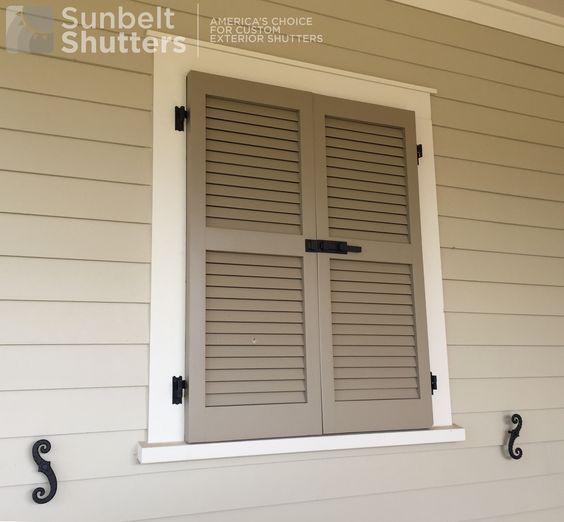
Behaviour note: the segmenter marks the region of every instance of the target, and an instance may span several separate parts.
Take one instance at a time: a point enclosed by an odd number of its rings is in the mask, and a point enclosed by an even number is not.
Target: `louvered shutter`
[[[319,434],[321,430],[320,374],[317,299],[317,270],[315,257],[304,255],[304,238],[315,234],[315,207],[306,203],[314,200],[312,94],[190,71],[187,80],[187,102],[190,112],[187,135],[187,372],[188,378],[186,428],[188,442],[231,440]]]
[[[420,228],[414,113],[406,111],[315,95],[314,108],[316,147],[318,237],[344,241],[362,248],[360,253],[318,255],[323,412],[324,433],[333,433],[423,428],[432,426],[432,416]]]

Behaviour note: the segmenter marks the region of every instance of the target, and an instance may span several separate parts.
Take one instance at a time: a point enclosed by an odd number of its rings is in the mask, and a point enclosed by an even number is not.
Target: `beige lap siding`
[[[383,0],[349,3],[303,0],[221,2],[200,3],[202,38],[207,38],[210,16],[313,16],[312,32],[324,34],[324,45],[248,46],[253,50],[439,89],[432,102],[454,421],[467,428],[467,441],[457,444],[339,452],[141,466],[135,462],[135,443],[145,438],[147,389],[149,304],[152,60],[149,56],[99,54],[76,57],[59,52],[43,57],[0,53],[0,100],[4,109],[0,114],[0,269],[0,362],[0,456],[0,519],[69,521],[148,520],[215,522],[310,520],[341,520],[344,511],[351,520],[420,521],[556,522],[563,519],[564,472],[564,332],[561,301],[564,284],[564,48]],[[49,457],[60,480],[58,497],[45,507],[30,501],[32,485],[43,481],[28,453],[33,441],[46,434],[54,445]],[[509,412],[522,412],[525,423],[520,440],[525,456],[517,463],[503,459],[501,450]],[[178,33],[196,37],[196,1],[169,0]],[[167,0],[127,1],[121,5],[136,12],[167,4]],[[88,0],[80,8],[99,11],[115,4]],[[41,119],[37,107],[52,116]]]

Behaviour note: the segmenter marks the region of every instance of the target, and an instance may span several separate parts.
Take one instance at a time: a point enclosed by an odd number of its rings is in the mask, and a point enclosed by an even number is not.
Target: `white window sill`
[[[465,429],[456,425],[421,430],[359,434],[271,439],[260,440],[195,444],[177,443],[168,443],[149,444],[145,442],[139,442],[137,453],[139,462],[143,464],[182,461],[189,461],[236,457],[298,453],[307,452],[384,447],[465,441]]]

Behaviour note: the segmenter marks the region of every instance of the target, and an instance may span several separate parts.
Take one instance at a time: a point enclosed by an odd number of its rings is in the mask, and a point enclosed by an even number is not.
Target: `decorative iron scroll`
[[[45,488],[41,487],[36,488],[32,494],[33,501],[39,504],[44,504],[50,501],[55,496],[57,489],[57,479],[51,467],[50,461],[46,461],[41,457],[40,453],[48,453],[51,449],[51,443],[45,439],[41,439],[34,443],[32,450],[32,455],[34,460],[38,467],[38,471],[46,476],[49,482],[50,490],[47,495]]]
[[[523,452],[521,448],[514,448],[515,440],[519,437],[523,422],[522,417],[518,414],[513,414],[511,418],[512,423],[517,425],[514,429],[507,431],[510,435],[508,446],[508,451],[511,458],[517,460],[523,456]]]

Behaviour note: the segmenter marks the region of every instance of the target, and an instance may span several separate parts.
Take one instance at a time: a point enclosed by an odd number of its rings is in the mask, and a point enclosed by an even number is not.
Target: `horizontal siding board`
[[[151,127],[152,123],[151,112],[142,110],[113,106],[39,94],[3,89],[0,94],[4,107],[0,115],[0,128],[101,141],[146,147],[150,147],[152,142]]]
[[[137,520],[191,513],[222,512],[226,510],[276,505],[279,510],[282,504],[394,493],[385,507],[398,505],[398,490],[406,500],[419,495],[421,506],[430,505],[437,510],[437,502],[428,502],[434,488],[449,487],[436,492],[445,504],[462,511],[465,516],[482,513],[495,514],[497,509],[505,513],[533,506],[555,506],[559,500],[564,481],[562,474],[545,477],[538,476],[548,472],[558,473],[561,463],[551,463],[544,446],[527,448],[530,458],[521,462],[518,468],[511,461],[499,458],[499,448],[492,448],[443,452],[438,466],[436,452],[431,452],[314,460],[277,463],[275,474],[269,465],[256,465],[181,471],[167,474],[151,473],[108,479],[65,482],[66,501],[51,505],[47,520],[55,521],[79,512],[85,522],[112,519]],[[36,508],[30,502],[15,504],[7,500],[26,496],[30,490],[27,486],[0,489],[0,505],[7,506],[2,514],[7,519],[19,517],[31,518]],[[108,502],[97,502],[84,512],[85,498],[105,498]],[[475,502],[463,502],[464,498],[484,498],[489,491],[488,506],[482,501],[477,508]],[[511,502],[516,486],[529,493]],[[413,521],[414,504],[406,501],[410,518],[404,517],[401,521]],[[216,484],[224,493],[220,496],[209,484]],[[382,471],[374,476],[375,467]],[[186,490],[192,494],[187,499]],[[259,497],[257,490],[264,491]]]
[[[284,46],[283,57],[371,75],[378,70],[378,76],[398,81],[438,88],[442,97],[544,118],[564,121],[564,101],[559,95],[561,91],[552,94],[534,90],[523,85],[511,85],[504,76],[495,82],[488,77],[478,77],[466,74],[467,63],[463,64],[464,69],[459,72],[423,65],[411,49],[412,60],[402,61],[381,55],[383,47],[378,47],[368,53],[360,45],[356,27],[348,38],[354,38],[353,44],[337,44],[337,35],[330,33],[331,43],[308,47]],[[195,4],[192,9],[194,15],[179,16],[176,20],[179,32],[195,39],[195,17],[196,9]],[[277,55],[281,55],[280,44],[268,44],[252,43],[239,45],[254,51]],[[201,26],[200,39],[209,40],[207,23]],[[256,16],[257,8],[263,14],[266,4],[261,3],[249,12],[249,16]],[[221,12],[215,12],[215,16],[225,16],[230,6],[222,4]],[[528,68],[532,77],[537,75],[538,68]],[[239,6],[234,16],[241,16],[243,9]],[[327,8],[323,6],[319,12],[326,12]],[[444,52],[442,47],[438,56],[443,56]],[[448,25],[443,25],[442,30],[448,30]],[[273,13],[276,17],[280,14],[279,10]],[[521,78],[513,83],[523,83]],[[511,63],[507,66],[511,68],[515,64]]]
[[[228,468],[244,466],[275,466],[290,461],[330,460],[336,463],[340,457],[355,458],[374,457],[389,454],[429,453],[429,446],[408,446],[394,449],[383,448],[301,454],[262,456],[194,462],[190,461],[139,466],[133,451],[138,441],[145,440],[145,431],[106,432],[82,433],[63,435],[51,434],[50,439],[56,452],[57,474],[60,481],[88,479],[189,470],[194,473],[207,468]],[[457,444],[457,448],[493,446],[498,447],[510,424],[510,412],[458,414],[454,417],[455,422],[467,428],[467,441]],[[32,484],[37,483],[37,469],[31,459],[22,461],[21,454],[28,452],[34,438],[21,437],[0,440],[0,451],[4,457],[3,468],[11,473],[0,473],[0,487],[9,485]],[[518,445],[525,445],[525,452],[531,443],[553,442],[557,444],[545,444],[546,451],[560,447],[560,441],[564,439],[564,409],[550,410],[531,410],[527,412],[527,426],[521,433]],[[437,460],[443,459],[442,451],[447,450],[447,454],[451,454],[452,444],[433,445],[432,453]],[[92,447],[104,449],[104,455],[108,458],[86,459],[82,458]]]
[[[53,434],[48,437],[52,445],[52,449],[48,456],[53,462],[53,467],[56,458],[57,466],[55,470],[60,484],[69,481],[80,479],[87,479],[140,473],[148,471],[148,467],[140,467],[134,455],[134,449],[137,442],[145,438],[145,430],[140,429],[135,430],[108,432],[67,434]],[[37,438],[29,436],[0,439],[0,451],[3,455],[2,468],[3,473],[0,473],[0,487],[35,484],[38,480],[37,467],[32,459],[22,459],[21,455],[30,453],[30,449]],[[105,458],[83,459],[84,455],[88,452],[90,448],[103,448]]]
[[[373,513],[393,513],[393,522],[412,522],[416,520],[434,520],[438,513],[448,513],[450,522],[560,522],[564,516],[564,508],[554,507],[559,505],[555,484],[548,491],[542,488],[544,483],[549,484],[553,477],[538,477],[531,479],[518,479],[514,481],[456,486],[447,489],[441,488],[420,490],[403,493],[400,498],[394,493],[348,497],[338,497],[321,501],[301,502],[272,506],[266,506],[201,514],[161,518],[150,518],[151,522],[261,522],[266,519],[272,522],[284,522],[288,520],[322,520],[326,522],[340,522],[343,513],[359,522],[368,522],[373,520]],[[527,495],[520,495],[516,501],[514,488],[528,491]],[[481,500],[468,503],[469,498]],[[524,512],[520,514],[509,514],[520,510]],[[485,519],[483,515],[495,517]]]
[[[503,224],[446,217],[439,218],[441,247],[445,248],[466,249],[541,256],[564,257],[564,230],[547,229],[524,226]]]
[[[112,388],[92,388],[59,390],[17,391],[0,391],[0,409],[3,413],[3,421],[0,427],[0,437],[48,436],[52,434],[93,432],[138,429],[146,428],[146,387],[116,387]],[[7,505],[0,501],[0,506]]]
[[[418,64],[434,69],[451,71],[466,75],[514,85],[525,88],[559,95],[564,87],[564,79],[560,73],[521,63],[498,58],[490,53],[479,53],[453,46],[447,46],[428,39],[415,38],[409,35],[378,28],[368,23],[379,16],[378,8],[372,8],[372,13],[359,23],[352,23],[347,20],[348,16],[332,17],[326,16],[327,9],[323,7],[316,12],[316,30],[324,35],[324,43],[328,46],[351,49],[367,54],[378,55],[405,65]],[[247,2],[232,9],[227,5],[221,7],[220,16],[233,16],[256,15],[256,9],[261,6],[261,16],[267,16],[264,3],[254,3],[254,8]],[[199,13],[205,17],[219,16],[217,7],[204,6]],[[285,15],[303,16],[303,11],[287,8],[283,11]],[[269,5],[271,16],[276,16],[280,11]],[[202,38],[207,39],[209,30],[206,26],[203,30]],[[284,33],[292,32],[292,27],[283,27]],[[308,5],[308,11],[312,8]]]
[[[438,185],[471,189],[497,193],[558,201],[564,201],[564,176],[544,173],[539,171],[521,169],[514,167],[507,167],[463,159],[459,159],[436,156],[435,161],[437,180]]]
[[[0,301],[0,344],[95,344],[99,343],[118,344],[126,343],[137,344],[148,344],[148,332],[149,306],[144,304],[50,302]]]
[[[499,517],[489,518],[480,518],[480,522],[560,522],[564,517],[564,507],[560,508],[553,508],[534,510],[516,514]]]
[[[449,347],[449,359],[450,377],[455,378],[477,379],[482,378],[537,377],[556,377],[564,375],[564,343],[563,346],[471,346],[458,345]]]
[[[446,326],[447,340],[449,344],[474,345],[504,345],[527,346],[536,345],[561,346],[564,338],[564,322],[561,317],[491,314],[452,313],[446,312]]]
[[[14,54],[2,52],[0,56],[0,69],[13,71],[13,74],[3,74],[0,80],[0,87],[62,97],[148,110],[152,109],[152,79],[150,75],[77,62],[76,60],[64,60],[24,53]]]
[[[17,257],[0,257],[0,299],[7,300],[119,302],[135,302],[148,303],[150,298],[150,268],[149,264],[124,263]]]
[[[497,378],[479,379],[452,379],[450,384],[451,390],[453,413],[459,413],[505,411],[510,412],[524,410],[532,410],[556,408],[564,408],[564,377],[556,377],[534,378],[525,378],[501,379]],[[522,414],[526,417],[526,412]]]
[[[28,174],[19,172],[0,171],[0,181],[2,188],[0,195],[0,209],[4,212],[41,215],[147,223],[151,222],[151,187],[63,177]]]
[[[514,86],[506,81],[507,72],[497,81],[492,81],[488,78],[479,78],[466,74],[467,62],[462,65],[465,69],[458,72],[422,65],[413,48],[419,46],[419,39],[408,51],[413,59],[404,62],[382,55],[382,46],[373,47],[369,53],[359,44],[358,25],[348,36],[344,30],[343,36],[335,34],[336,28],[324,35],[331,38],[331,43],[312,46],[284,46],[282,50],[280,44],[257,43],[239,44],[238,47],[297,60],[372,75],[377,71],[379,77],[437,88],[442,97],[560,121],[564,121],[564,99],[558,96],[561,91],[551,94],[529,89],[525,86]],[[194,1],[190,9],[184,4],[176,6],[175,33],[196,38],[196,7]],[[280,9],[262,2],[254,3],[247,15],[255,17],[257,12],[264,13],[267,8],[273,9],[272,16],[280,16]],[[229,4],[222,4],[219,12],[214,4],[208,8],[216,16],[226,16],[230,8]],[[454,19],[448,18],[449,24],[440,23],[435,35],[449,32]],[[209,40],[209,24],[201,24],[200,39]],[[378,19],[380,10],[386,7],[379,2],[377,14],[362,20],[363,25],[368,20]],[[338,44],[338,38],[354,38],[353,44]],[[536,77],[539,69],[535,67],[528,67],[530,77]],[[243,6],[238,5],[232,16],[242,16]],[[327,14],[329,7],[324,4],[319,7],[319,12]],[[552,46],[548,45],[547,53],[555,55]],[[512,75],[516,83],[522,83],[522,78]],[[439,56],[445,56],[444,47],[440,47]],[[522,38],[523,45],[528,45],[530,39]],[[552,86],[545,83],[543,87],[553,90]],[[493,49],[488,42],[488,55]],[[316,14],[316,20],[321,23],[322,18]],[[510,70],[515,64],[511,62],[507,66]],[[496,36],[502,32],[491,30]],[[482,56],[472,54],[474,60]],[[371,45],[372,35],[366,45]],[[537,62],[536,56],[532,64],[536,66]],[[161,1],[161,5],[172,3]],[[192,14],[181,12],[190,10]],[[400,33],[405,31],[403,24]],[[561,57],[556,61],[560,64]],[[477,24],[467,24],[471,27]],[[538,78],[531,80],[537,82]]]
[[[104,260],[117,261],[150,262],[150,225],[62,218],[7,214],[0,214],[0,232],[3,238],[0,248],[0,255]]]
[[[494,194],[478,191],[447,187],[438,187],[437,194],[439,215],[443,216],[482,220],[503,223],[560,229],[564,229],[564,202],[549,201],[498,194]]]
[[[451,129],[435,126],[433,130],[435,151],[437,155],[484,162],[513,167],[544,171],[559,174],[564,174],[564,148],[554,147],[533,143],[519,142],[505,138],[496,137],[455,129]]]
[[[148,347],[144,345],[50,345],[46,346],[28,345],[0,346],[0,357],[2,361],[0,368],[0,391],[61,389],[74,388],[93,388],[135,386],[146,386],[148,379]]]
[[[465,281],[445,281],[443,286],[445,299],[445,311],[452,312],[470,312],[504,314],[518,314],[564,316],[564,287],[532,286],[534,285]]]
[[[564,132],[564,123],[557,121],[534,117],[497,109],[435,97],[431,97],[433,121],[434,126],[453,128],[517,140],[559,147],[563,147],[562,136]]]
[[[333,16],[361,24],[367,24],[404,35],[477,52],[527,64],[564,72],[564,65],[561,61],[561,50],[552,44],[453,17],[447,17],[429,10],[420,9],[398,3],[391,3],[381,0],[359,5],[353,11],[344,4],[329,4],[321,0],[308,0],[308,7],[313,12]],[[300,8],[304,4],[299,0],[284,0],[282,5]],[[169,0],[168,4],[174,4]]]
[[[0,169],[8,171],[16,171],[81,178],[98,179],[119,182],[150,184],[152,178],[151,163],[152,159],[151,150],[115,144],[97,142],[53,136],[5,130],[0,129]]]
[[[564,286],[564,259],[492,252],[482,252],[445,248],[441,251],[443,276],[446,279],[524,284]]]
[[[466,440],[460,446],[467,447],[500,446],[505,439],[508,429],[514,425],[511,421],[512,410],[466,413],[454,413],[453,422],[466,428]],[[519,444],[532,444],[552,441],[556,442],[564,440],[564,409],[535,409],[524,412],[526,425],[520,433]],[[449,443],[440,447],[450,448]]]

